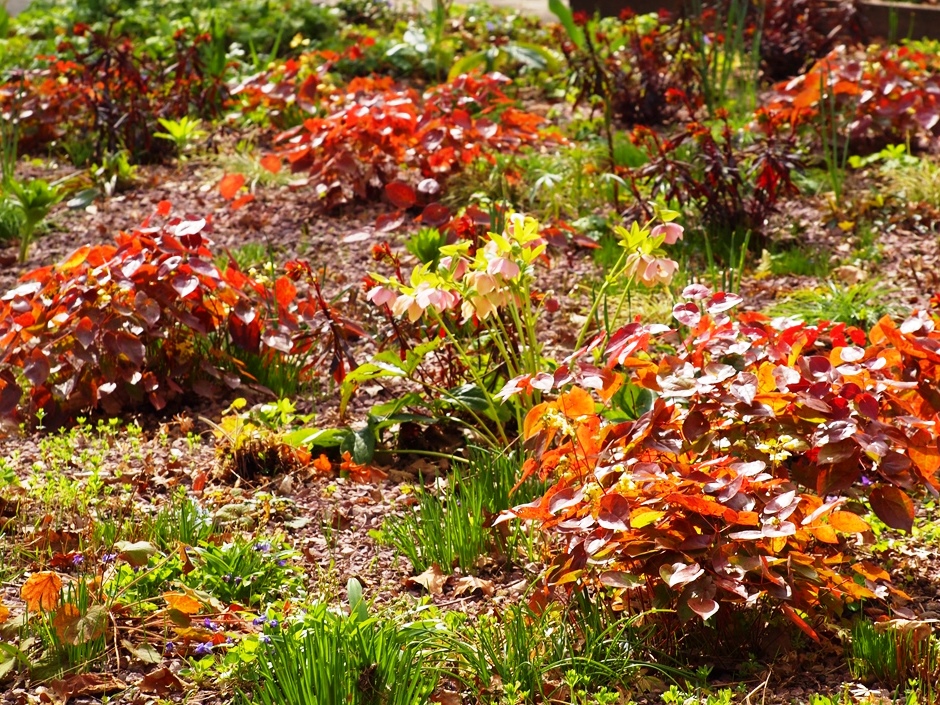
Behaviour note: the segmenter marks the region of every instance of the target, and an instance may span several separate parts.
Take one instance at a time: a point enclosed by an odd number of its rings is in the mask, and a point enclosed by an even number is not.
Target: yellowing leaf
[[[857,515],[851,512],[845,511],[836,511],[831,514],[829,518],[830,525],[838,531],[845,533],[862,533],[870,530],[869,525]]]
[[[198,613],[202,607],[202,604],[192,596],[181,593],[172,593],[168,592],[163,594],[163,598],[167,603],[170,609],[175,609],[185,614],[190,615]]]
[[[10,613],[9,609],[4,605],[0,602],[0,624],[1,624],[8,620]]]
[[[38,572],[32,574],[22,587],[21,596],[26,604],[28,611],[35,612],[42,610],[52,610],[58,605],[62,584],[60,577],[54,572]]]
[[[658,510],[653,510],[646,508],[640,508],[631,512],[630,519],[630,525],[636,529],[642,528],[660,519],[666,513]]]

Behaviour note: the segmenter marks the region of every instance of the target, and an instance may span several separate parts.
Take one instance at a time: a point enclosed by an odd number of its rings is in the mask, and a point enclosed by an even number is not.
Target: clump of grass
[[[445,484],[435,491],[419,484],[414,488],[415,505],[401,515],[389,517],[383,527],[383,537],[410,561],[415,571],[421,572],[436,564],[446,570],[458,565],[464,573],[477,573],[479,559],[490,554],[512,558],[524,543],[523,529],[518,522],[512,522],[507,531],[502,532],[492,526],[493,519],[512,505],[526,502],[538,495],[540,487],[538,482],[526,481],[511,498],[510,493],[517,480],[520,469],[519,461],[513,456],[502,456],[481,450],[473,450],[466,469],[455,469]]]
[[[349,614],[336,611],[322,603],[314,605],[301,620],[279,630],[268,630],[265,639],[268,643],[261,658],[257,659],[259,680],[251,698],[242,693],[242,701],[271,705],[306,705],[310,703],[382,703],[386,705],[410,705],[427,701],[437,684],[438,676],[421,647],[420,630],[406,630],[392,620],[370,615],[362,597],[362,587],[353,578],[348,584]]]
[[[938,694],[936,683],[940,682],[940,642],[933,636],[931,623],[901,620],[897,623],[874,624],[861,618],[853,626],[848,653],[848,664],[854,678],[873,679],[888,687],[897,688],[908,686],[922,698],[921,702],[935,702]]]
[[[857,326],[867,330],[884,316],[897,314],[896,306],[891,303],[891,289],[876,280],[869,280],[848,286],[830,282],[821,287],[794,291],[783,300],[776,303],[769,310],[770,315],[794,318],[811,323],[823,320]]]

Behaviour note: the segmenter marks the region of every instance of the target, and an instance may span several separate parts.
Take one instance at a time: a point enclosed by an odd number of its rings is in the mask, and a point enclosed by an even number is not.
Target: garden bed
[[[382,3],[342,1],[334,9],[286,0],[217,6],[204,0],[117,3],[105,21],[80,2],[31,9],[0,33],[0,168],[0,690],[0,703],[140,702],[544,705],[834,703],[934,702],[940,677],[938,517],[940,381],[940,61],[925,43],[866,47],[852,31],[792,22],[791,4],[778,2],[758,47],[752,32],[646,16],[601,21],[560,11],[558,25],[478,6],[405,15]]]

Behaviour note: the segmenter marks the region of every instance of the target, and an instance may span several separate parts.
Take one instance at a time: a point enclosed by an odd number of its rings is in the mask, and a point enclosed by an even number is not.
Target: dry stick
[[[745,701],[746,705],[751,705],[750,698],[759,690],[763,689],[761,705],[764,705],[766,698],[766,693],[767,685],[772,674],[772,668],[769,668],[767,676],[763,682],[756,687],[745,696]]]

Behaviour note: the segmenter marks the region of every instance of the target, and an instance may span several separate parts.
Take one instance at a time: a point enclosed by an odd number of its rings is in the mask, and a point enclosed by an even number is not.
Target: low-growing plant
[[[42,179],[32,179],[24,182],[13,179],[5,183],[3,187],[20,210],[22,214],[22,223],[20,231],[19,263],[24,264],[27,258],[29,249],[37,228],[47,216],[53,206],[57,204],[62,198],[63,194],[59,186],[49,183]]]
[[[896,315],[900,313],[899,309],[887,295],[891,291],[890,287],[876,279],[868,279],[859,283],[848,285],[832,282],[814,289],[797,290],[790,293],[782,300],[773,304],[769,310],[771,315],[788,317],[812,324],[818,321],[828,321],[855,326],[865,329],[870,328],[886,315]]]
[[[341,316],[322,298],[315,273],[304,262],[288,262],[284,273],[273,279],[249,277],[231,263],[224,271],[214,265],[208,220],[194,217],[165,219],[158,227],[155,219],[168,217],[170,204],[164,201],[140,229],[119,235],[114,245],[82,246],[63,262],[25,274],[20,285],[6,295],[0,311],[0,343],[4,352],[0,362],[0,414],[8,416],[20,409],[30,415],[43,408],[54,428],[79,412],[100,407],[112,411],[146,403],[159,410],[183,394],[194,392],[210,396],[221,386],[234,389],[247,374],[244,359],[251,354],[275,362],[304,359],[312,375],[328,366],[335,379],[342,380],[349,363],[348,339],[365,333]]]
[[[252,689],[251,700],[243,693],[243,702],[258,702],[264,705],[303,705],[319,702],[365,704],[379,702],[391,705],[409,705],[426,701],[436,686],[438,675],[433,662],[422,649],[421,629],[407,630],[392,619],[369,615],[359,582],[351,578],[348,585],[348,613],[335,611],[323,602],[313,605],[302,618],[288,625],[266,631],[261,657],[257,661],[257,682]]]
[[[448,629],[439,633],[455,676],[469,687],[496,699],[501,691],[507,695],[511,692],[519,698],[513,702],[536,703],[550,700],[561,694],[571,673],[576,674],[578,682],[592,690],[610,686],[629,686],[643,668],[651,668],[673,677],[681,675],[679,670],[646,662],[650,627],[640,627],[638,618],[613,613],[605,602],[596,596],[579,595],[567,605],[552,605],[544,609],[534,609],[521,602],[509,605],[497,615],[482,614],[474,618],[457,613],[448,614]]]
[[[194,119],[186,115],[177,120],[158,118],[158,122],[166,132],[154,132],[155,137],[171,141],[175,146],[178,159],[182,161],[186,159],[190,150],[202,139],[208,134],[201,128],[202,122],[198,117]]]
[[[553,138],[542,129],[543,118],[516,108],[502,89],[509,80],[496,74],[482,77],[462,76],[451,83],[437,85],[420,95],[413,89],[398,87],[388,78],[355,79],[342,91],[328,92],[324,97],[306,96],[303,84],[297,94],[324,107],[327,117],[312,117],[275,138],[278,154],[287,160],[293,173],[304,172],[319,201],[327,210],[348,202],[386,196],[393,205],[402,210],[414,207],[420,198],[430,197],[434,202],[447,178],[477,158],[488,158],[489,151],[511,151]],[[279,158],[264,163],[273,171],[281,170]]]
[[[296,558],[296,553],[285,547],[280,537],[265,539],[256,537],[250,540],[238,539],[220,546],[204,543],[187,551],[194,569],[183,578],[183,582],[192,587],[203,590],[226,603],[236,603],[252,607],[262,606],[275,600],[295,597],[302,586],[301,571],[293,562]]]
[[[490,451],[473,450],[466,468],[456,465],[443,485],[435,482],[435,489],[425,488],[423,480],[413,488],[414,504],[406,506],[402,514],[388,516],[383,525],[382,536],[409,560],[415,572],[420,573],[435,565],[447,572],[458,566],[465,575],[478,573],[481,558],[491,557],[511,562],[518,560],[524,528],[516,522],[502,529],[493,526],[493,520],[511,505],[510,495],[516,483],[521,465],[513,456],[499,456]],[[521,486],[513,498],[517,501],[526,501],[536,496],[540,489],[538,483],[530,481]]]
[[[899,327],[885,316],[868,333],[844,324],[778,324],[759,314],[726,315],[741,299],[693,284],[673,310],[679,329],[631,323],[609,337],[599,335],[582,354],[570,360],[557,397],[532,407],[523,426],[523,439],[532,453],[522,472],[557,480],[541,500],[515,508],[511,515],[537,522],[564,538],[566,549],[558,553],[543,578],[546,588],[563,591],[596,581],[620,589],[614,603],[626,610],[675,605],[678,619],[709,619],[726,603],[749,605],[767,601],[815,640],[812,622],[825,613],[840,615],[846,602],[875,598],[889,577],[883,569],[865,560],[845,566],[841,535],[868,531],[868,525],[849,501],[867,503],[886,524],[909,532],[915,516],[912,495],[921,486],[938,487],[936,436],[919,422],[936,414],[940,359],[935,353],[936,321],[926,311],[915,312]],[[622,389],[646,390],[645,402],[624,414],[614,401]],[[526,393],[530,379],[513,380],[510,393]],[[912,365],[919,383],[897,384],[909,378]]]
[[[859,618],[853,626],[848,650],[848,663],[853,676],[860,679],[872,679],[885,686],[895,689],[915,684],[914,691],[920,690],[923,696],[935,695],[937,679],[940,674],[940,643],[932,633],[933,629],[929,622],[903,619],[874,623]],[[933,702],[929,699],[923,702]]]

